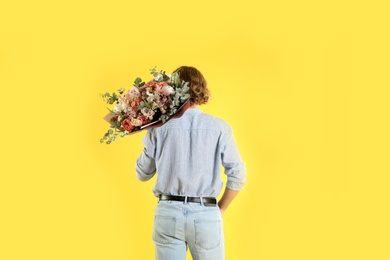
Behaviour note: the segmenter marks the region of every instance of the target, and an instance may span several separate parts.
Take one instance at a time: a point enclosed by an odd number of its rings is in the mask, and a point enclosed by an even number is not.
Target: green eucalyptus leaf
[[[134,81],[134,85],[138,87],[141,83],[142,81],[143,80],[139,77],[137,77]]]

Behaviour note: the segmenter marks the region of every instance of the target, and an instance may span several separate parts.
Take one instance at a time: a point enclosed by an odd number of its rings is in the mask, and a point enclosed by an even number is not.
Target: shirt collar
[[[184,112],[187,113],[198,113],[202,111],[200,109],[196,107],[197,108],[189,108]]]

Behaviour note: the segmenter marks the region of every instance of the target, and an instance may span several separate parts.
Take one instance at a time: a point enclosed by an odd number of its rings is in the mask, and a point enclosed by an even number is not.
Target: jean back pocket
[[[215,248],[219,246],[220,245],[221,237],[221,220],[195,220],[195,244],[202,248],[206,250],[210,250]]]
[[[154,242],[158,243],[165,244],[171,243],[174,239],[176,230],[176,219],[175,217],[156,215],[154,220],[154,224],[153,235],[152,237]]]

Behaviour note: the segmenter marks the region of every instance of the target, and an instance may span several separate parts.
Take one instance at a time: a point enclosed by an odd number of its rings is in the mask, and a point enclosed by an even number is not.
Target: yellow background
[[[149,79],[148,69],[156,66],[169,72],[181,65],[195,66],[204,73],[213,96],[209,104],[200,108],[205,112],[221,117],[230,123],[248,171],[248,184],[224,214],[226,259],[297,260],[390,259],[389,190],[389,72],[390,66],[389,9],[385,1],[149,1],[3,1],[0,6],[1,166],[0,193],[0,259],[68,259],[154,259],[154,250],[151,235],[156,200],[151,191],[155,180],[143,184],[135,178],[134,164],[143,147],[141,142],[144,132],[118,140],[109,146],[98,142],[109,126],[101,119],[107,112],[106,105],[99,97],[100,93],[130,87],[136,76]]]

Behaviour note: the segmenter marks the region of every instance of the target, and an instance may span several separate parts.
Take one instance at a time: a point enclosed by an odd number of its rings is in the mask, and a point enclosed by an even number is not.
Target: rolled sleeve
[[[235,140],[232,131],[230,127],[228,133],[225,134],[224,138],[224,143],[222,151],[221,158],[222,164],[224,168],[224,172],[227,176],[227,180],[226,187],[232,190],[238,191],[243,189],[247,181],[246,176],[246,168],[245,164],[242,160]]]
[[[139,180],[144,181],[146,181],[150,179],[155,175],[156,171],[155,153],[156,147],[156,141],[154,131],[154,129],[149,129],[146,134],[142,141],[144,145],[144,149],[139,158],[137,159],[135,167],[136,172],[136,176]]]

